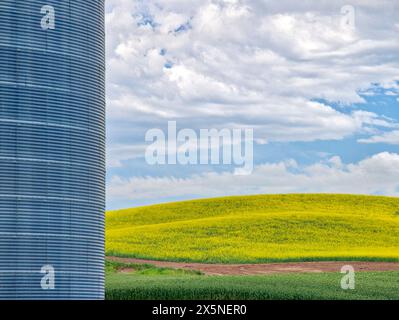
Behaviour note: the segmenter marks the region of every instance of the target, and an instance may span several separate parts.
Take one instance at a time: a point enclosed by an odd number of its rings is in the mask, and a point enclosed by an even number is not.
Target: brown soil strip
[[[360,272],[387,271],[399,271],[399,263],[393,262],[362,262],[356,261],[340,262],[306,262],[284,263],[254,264],[215,264],[193,263],[171,262],[150,260],[146,260],[130,258],[107,257],[108,260],[125,263],[142,264],[149,264],[158,267],[192,270],[199,271],[207,275],[262,275],[282,273],[313,273],[336,272],[340,272],[341,268],[346,265],[351,265],[355,271]]]

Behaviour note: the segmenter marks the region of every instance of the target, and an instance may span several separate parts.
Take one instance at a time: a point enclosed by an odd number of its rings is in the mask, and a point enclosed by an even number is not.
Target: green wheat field
[[[280,274],[264,276],[206,276],[184,270],[177,270],[162,268],[157,268],[147,265],[126,265],[107,262],[106,283],[106,299],[111,300],[321,300],[399,300],[399,272],[371,272],[357,273],[355,290],[341,290],[340,281],[342,277],[341,273],[301,274]],[[129,267],[133,270],[128,273],[118,273],[118,267]]]

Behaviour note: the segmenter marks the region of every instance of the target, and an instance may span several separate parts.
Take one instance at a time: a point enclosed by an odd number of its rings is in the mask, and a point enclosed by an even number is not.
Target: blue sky
[[[108,0],[106,17],[107,35],[107,118],[108,142],[107,178],[108,208],[113,209],[179,200],[241,194],[302,192],[326,192],[399,195],[399,27],[396,1],[352,1],[349,10],[345,1],[309,1],[303,4],[296,1],[195,0],[191,1],[169,0],[154,1]],[[201,129],[250,128],[254,129],[254,171],[248,176],[234,176],[234,165],[164,165],[149,166],[145,160],[145,133],[152,128],[166,130],[168,121],[176,121],[179,129],[189,128],[197,132]]]

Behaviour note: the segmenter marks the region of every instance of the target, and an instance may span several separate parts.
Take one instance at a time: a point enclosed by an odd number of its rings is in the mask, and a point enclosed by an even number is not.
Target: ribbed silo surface
[[[104,0],[0,0],[0,299],[102,299],[104,295],[104,194],[105,150],[104,35]],[[43,28],[42,19],[48,12],[48,5],[54,9],[54,28]],[[54,268],[54,287],[43,281],[47,273],[40,273],[47,264]]]

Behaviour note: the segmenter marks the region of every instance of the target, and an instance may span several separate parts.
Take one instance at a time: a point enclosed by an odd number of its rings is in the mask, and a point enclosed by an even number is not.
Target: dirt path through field
[[[107,257],[108,260],[118,262],[138,264],[150,264],[159,267],[193,270],[201,271],[203,273],[207,275],[258,275],[282,273],[312,273],[335,272],[339,272],[344,265],[350,265],[354,267],[355,271],[366,271],[370,272],[375,271],[399,271],[399,263],[391,262],[349,262],[306,262],[284,263],[256,264],[215,264],[193,263],[171,262],[148,260],[129,258]]]

